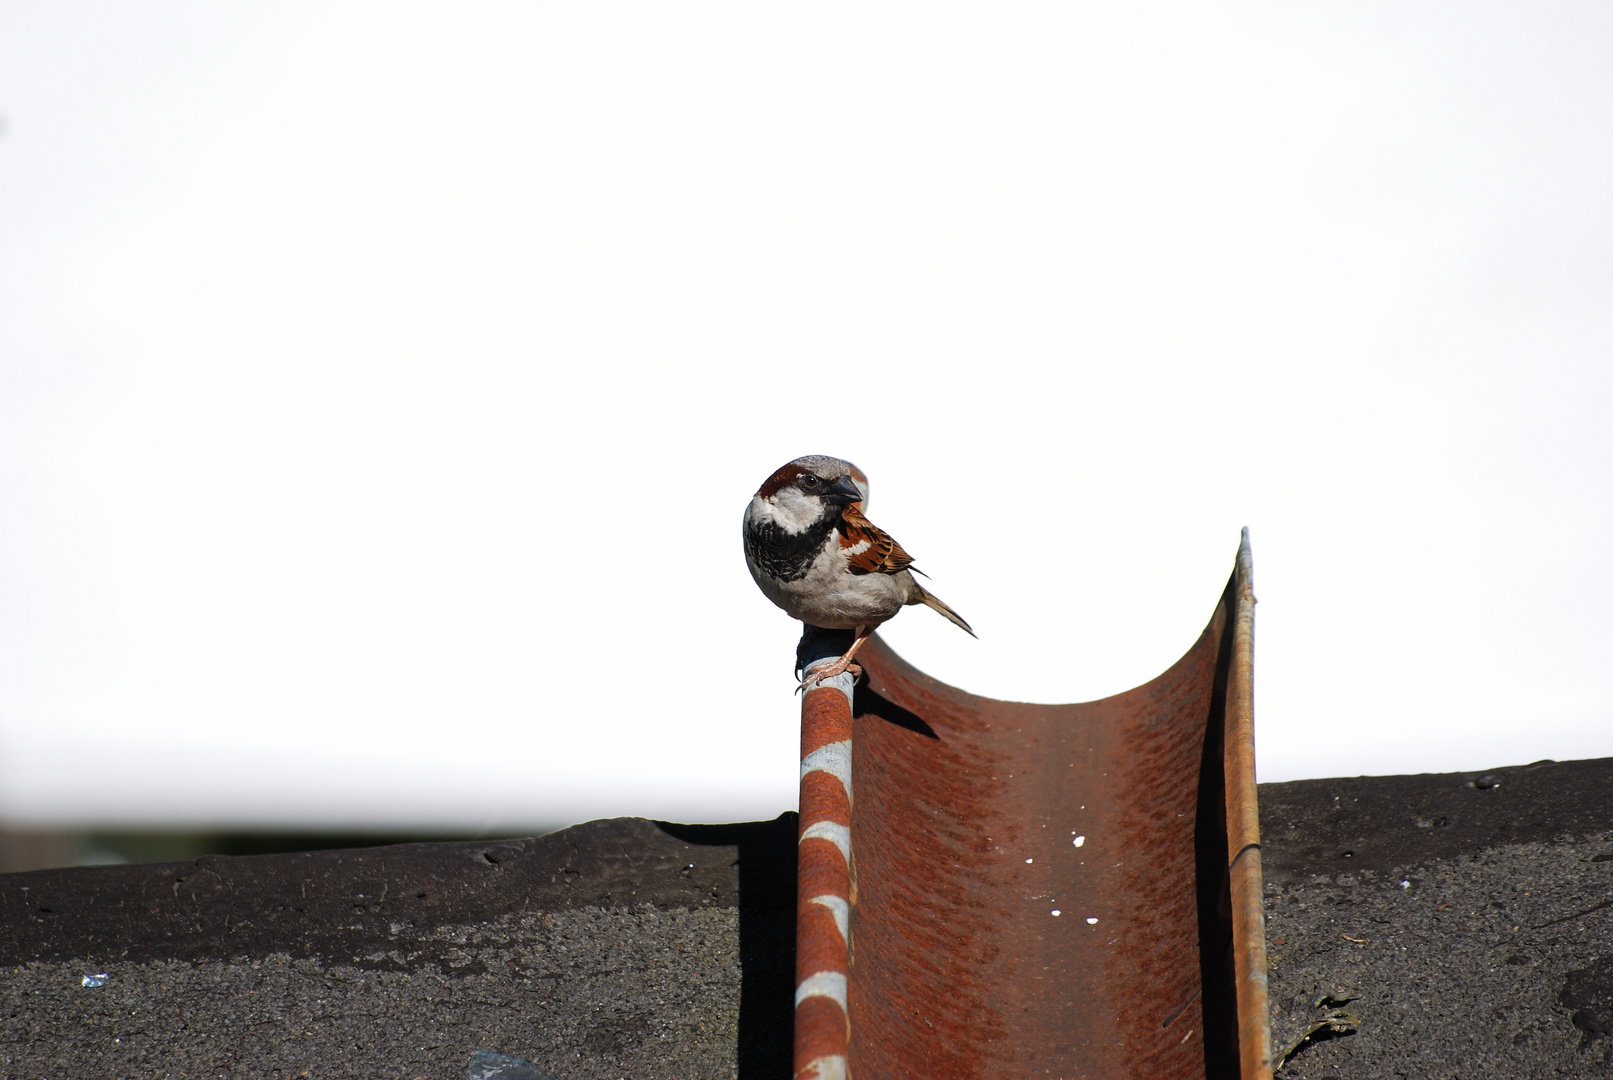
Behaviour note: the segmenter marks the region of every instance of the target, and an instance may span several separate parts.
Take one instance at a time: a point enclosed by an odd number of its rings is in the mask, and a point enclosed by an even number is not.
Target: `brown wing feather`
[[[909,567],[913,560],[891,536],[872,524],[861,512],[859,502],[844,507],[840,543],[846,550],[867,542],[864,549],[848,556],[852,573],[876,573],[895,574]]]

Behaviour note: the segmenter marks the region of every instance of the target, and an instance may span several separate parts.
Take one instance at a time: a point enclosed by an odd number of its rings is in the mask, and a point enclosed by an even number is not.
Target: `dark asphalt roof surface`
[[[1274,1034],[1279,1050],[1295,1050],[1278,1076],[1300,1080],[1430,1077],[1486,1078],[1608,1077],[1613,1068],[1613,758],[1497,769],[1484,773],[1318,780],[1260,788]]]
[[[658,1076],[684,1078],[788,1075],[793,990],[795,822],[790,814],[775,821],[736,826],[675,826],[628,818],[594,822],[535,840],[431,844],[0,875],[0,1072],[6,1077],[464,1077],[476,1050],[515,1054],[561,1080]]]
[[[522,1061],[556,1079],[788,1077],[793,973],[794,819],[735,826],[670,826],[631,818],[595,822],[539,839],[394,847],[0,875],[0,1073],[7,1077],[465,1077],[478,1050],[481,1074],[519,1078]],[[1281,1049],[1295,1048],[1280,1077],[1609,1077],[1613,1066],[1613,758],[1444,775],[1307,781],[1261,787],[1274,1026]]]

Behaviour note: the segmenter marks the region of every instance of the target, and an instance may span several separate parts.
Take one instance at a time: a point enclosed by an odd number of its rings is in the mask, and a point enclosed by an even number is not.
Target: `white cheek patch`
[[[785,487],[769,500],[755,500],[766,508],[768,517],[787,533],[796,534],[803,532],[817,522],[822,515],[824,507],[818,499],[807,496],[794,487]]]

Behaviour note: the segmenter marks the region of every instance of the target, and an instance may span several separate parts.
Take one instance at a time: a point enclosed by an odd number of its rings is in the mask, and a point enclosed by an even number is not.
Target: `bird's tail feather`
[[[977,637],[968,623],[944,602],[926,590],[919,586],[918,602],[931,608],[972,636]]]

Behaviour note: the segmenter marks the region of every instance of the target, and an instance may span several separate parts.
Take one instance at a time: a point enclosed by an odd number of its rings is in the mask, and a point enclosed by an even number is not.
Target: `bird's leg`
[[[852,663],[852,659],[863,643],[867,641],[871,635],[871,628],[858,626],[853,643],[841,657],[829,664],[815,669],[805,675],[798,688],[798,692],[803,692],[812,688],[824,680],[835,677],[849,670],[855,677],[863,674],[860,666]]]

